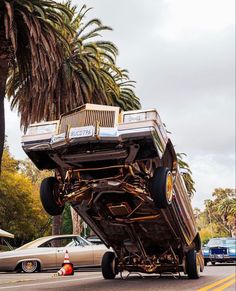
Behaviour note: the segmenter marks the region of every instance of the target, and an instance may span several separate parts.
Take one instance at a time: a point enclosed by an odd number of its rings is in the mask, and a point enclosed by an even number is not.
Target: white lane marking
[[[102,276],[97,276],[95,277],[87,277],[75,279],[70,279],[61,281],[59,280],[51,282],[52,281],[47,282],[31,284],[19,285],[12,286],[0,287],[0,290],[16,288],[29,287],[44,285],[48,285],[60,283],[72,282],[85,280],[100,279],[98,278],[102,279]]]

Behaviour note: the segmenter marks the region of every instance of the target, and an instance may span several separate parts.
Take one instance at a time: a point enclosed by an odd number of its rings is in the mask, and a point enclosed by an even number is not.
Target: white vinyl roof
[[[8,232],[1,229],[0,230],[0,237],[3,237],[14,238],[14,235]]]

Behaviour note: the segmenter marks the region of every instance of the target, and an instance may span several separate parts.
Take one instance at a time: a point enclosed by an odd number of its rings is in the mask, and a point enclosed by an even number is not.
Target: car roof
[[[0,237],[14,238],[14,235],[8,232],[1,229],[0,230]]]
[[[66,237],[64,238],[73,237],[80,237],[79,235],[67,234],[63,235],[54,235],[42,237],[28,243],[16,249],[18,250],[30,248],[34,248],[37,247],[47,241],[51,239],[57,238],[61,238]],[[84,239],[83,237],[82,239]]]
[[[211,238],[210,240],[214,239],[225,240],[236,240],[236,238],[232,237],[214,237],[216,238]]]

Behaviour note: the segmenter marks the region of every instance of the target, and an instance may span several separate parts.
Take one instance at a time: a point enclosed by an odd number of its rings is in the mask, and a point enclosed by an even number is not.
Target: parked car
[[[236,262],[236,238],[226,237],[222,238],[214,238],[210,239],[208,243],[204,246],[203,250],[204,260],[205,266],[209,262],[211,262],[214,266],[216,262],[223,263],[229,263]]]
[[[94,245],[82,237],[73,235],[59,235],[57,236],[49,236],[40,238],[26,244],[15,250],[0,253],[0,271],[13,271],[30,273],[43,270],[60,268],[63,262],[66,249],[68,251],[70,260],[74,265],[74,267],[90,267],[101,266],[101,261],[104,254],[108,249],[105,245]]]
[[[198,279],[204,266],[200,237],[197,231],[192,208],[185,184],[179,170],[176,154],[173,146],[159,115],[155,109],[145,110],[121,111],[119,107],[86,104],[61,116],[59,120],[31,125],[22,140],[23,149],[39,169],[51,169],[55,170],[55,176],[44,179],[41,185],[40,194],[41,200],[45,210],[51,215],[57,215],[62,213],[65,203],[69,202],[78,213],[107,246],[111,246],[115,252],[106,252],[102,260],[102,272],[105,279],[114,279],[117,274],[125,270],[130,272],[161,273],[166,271],[176,273],[183,271],[189,278]]]

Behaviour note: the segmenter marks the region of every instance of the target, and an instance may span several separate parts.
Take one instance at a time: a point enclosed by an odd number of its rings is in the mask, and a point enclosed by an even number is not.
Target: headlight
[[[136,122],[140,121],[149,120],[157,119],[157,112],[154,110],[150,110],[152,111],[138,112],[132,112],[124,113],[123,116],[123,122],[126,123]]]
[[[236,249],[235,248],[231,248],[230,247],[229,252],[235,254],[236,253]]]
[[[209,250],[208,249],[204,249],[203,252],[205,254],[209,254]]]
[[[40,134],[55,133],[57,126],[57,122],[54,122],[50,123],[44,123],[32,125],[28,128],[26,135],[36,135]]]
[[[124,118],[123,122],[126,123],[141,121],[146,120],[146,113],[138,113],[136,114],[128,114],[124,115]]]

